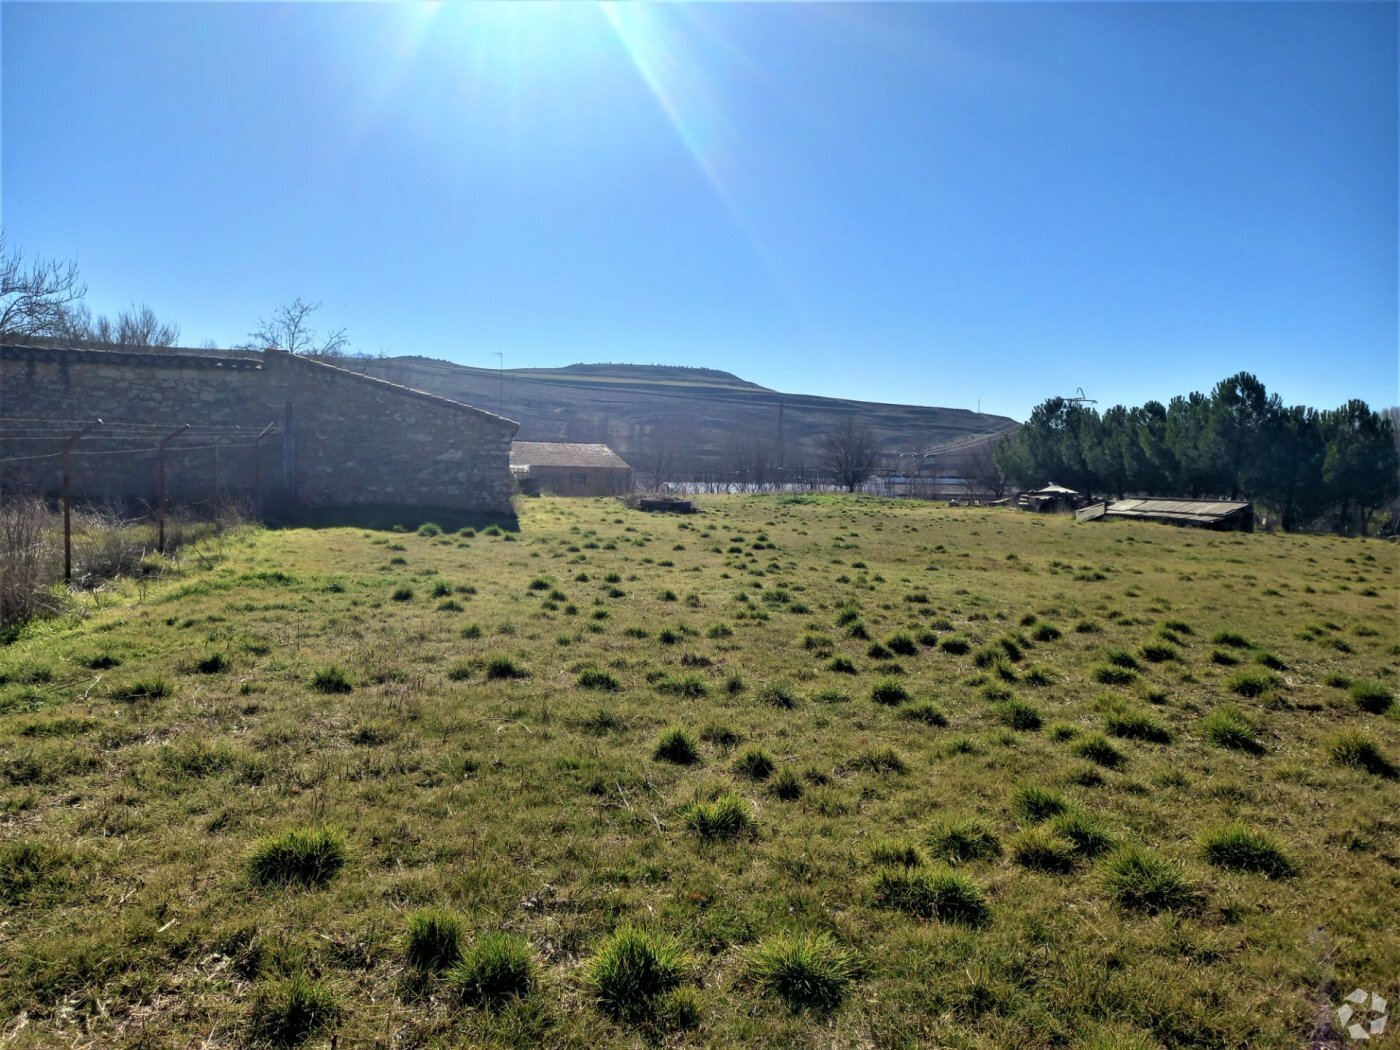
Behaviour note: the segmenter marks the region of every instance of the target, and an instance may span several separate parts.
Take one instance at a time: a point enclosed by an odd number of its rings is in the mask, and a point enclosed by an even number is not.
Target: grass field
[[[1400,803],[1396,546],[1315,536],[1235,535],[848,498],[718,497],[692,517],[648,516],[606,501],[527,500],[518,534],[313,530],[247,531],[185,555],[175,576],[108,596],[86,616],[39,625],[0,652],[0,1042],[5,1047],[327,1045],[350,1047],[748,1045],[779,1047],[1305,1046],[1352,987],[1397,999]]]

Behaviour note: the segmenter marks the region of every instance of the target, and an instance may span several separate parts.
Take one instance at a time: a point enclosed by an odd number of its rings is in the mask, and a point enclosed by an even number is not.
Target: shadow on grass
[[[354,527],[380,531],[399,530],[416,531],[422,524],[433,523],[444,532],[455,532],[468,527],[483,531],[493,526],[507,532],[519,533],[519,521],[514,513],[506,514],[464,511],[459,509],[429,506],[364,505],[342,507],[284,508],[266,513],[265,524],[270,528],[321,528]]]

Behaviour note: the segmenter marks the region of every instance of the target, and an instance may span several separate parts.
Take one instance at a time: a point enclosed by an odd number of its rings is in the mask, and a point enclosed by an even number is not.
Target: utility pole
[[[64,520],[64,577],[65,583],[71,582],[72,563],[71,540],[70,460],[70,449],[82,437],[102,424],[102,419],[97,419],[81,431],[65,439],[62,450],[62,477]]]
[[[187,431],[191,425],[187,423],[163,438],[160,442],[158,448],[158,465],[159,475],[158,498],[158,550],[163,554],[165,550],[166,488],[165,456],[167,445],[175,438]]]
[[[504,416],[503,406],[504,386],[503,352],[494,352],[498,359],[498,415]]]

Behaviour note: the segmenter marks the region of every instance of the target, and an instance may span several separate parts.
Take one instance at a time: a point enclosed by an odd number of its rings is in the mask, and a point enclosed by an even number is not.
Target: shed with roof
[[[588,496],[621,495],[632,488],[632,468],[608,446],[600,443],[542,442],[516,440],[511,445],[511,469],[522,491],[528,494],[550,494],[566,496]]]

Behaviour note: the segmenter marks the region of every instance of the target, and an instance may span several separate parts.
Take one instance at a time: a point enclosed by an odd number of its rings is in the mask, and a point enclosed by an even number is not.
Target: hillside
[[[1008,417],[957,409],[854,401],[774,391],[719,370],[670,366],[611,364],[579,364],[556,369],[512,369],[501,372],[419,357],[393,357],[374,360],[350,360],[339,364],[404,385],[496,411],[521,423],[520,440],[604,441],[644,472],[660,459],[691,476],[732,470],[759,459],[775,468],[780,457],[791,472],[816,463],[816,442],[849,417],[874,430],[882,452],[888,454],[971,440],[1016,426]]]

